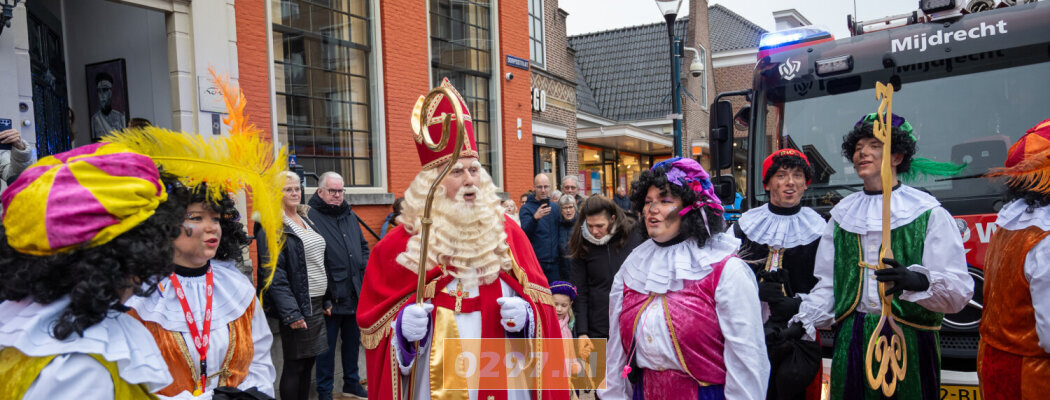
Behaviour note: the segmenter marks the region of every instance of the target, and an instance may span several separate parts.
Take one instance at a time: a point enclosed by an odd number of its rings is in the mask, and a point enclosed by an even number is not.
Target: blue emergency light
[[[765,54],[769,54],[771,49],[783,48],[800,44],[820,42],[834,40],[832,36],[828,31],[811,26],[807,26],[769,33],[762,34],[759,44],[760,57]]]

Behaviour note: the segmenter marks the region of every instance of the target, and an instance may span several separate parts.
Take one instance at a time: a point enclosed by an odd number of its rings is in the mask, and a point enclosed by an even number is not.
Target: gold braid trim
[[[228,340],[229,344],[226,353],[221,369],[217,374],[219,382],[216,384],[219,386],[228,386],[228,380],[232,373],[229,369],[229,367],[235,353],[234,349],[237,338],[237,331],[233,326],[236,321],[235,319],[228,324],[229,337]]]
[[[389,334],[391,321],[396,314],[409,299],[409,295],[406,295],[402,300],[392,307],[374,324],[362,330],[361,335],[361,341],[363,346],[368,350],[375,349],[383,339]]]
[[[527,275],[519,265],[511,252],[512,267],[511,274],[521,285],[526,295],[530,297],[535,302],[554,307],[553,296],[549,288],[541,285],[529,282]]]
[[[201,371],[198,370],[198,365],[195,364],[184,339],[181,333],[172,331],[170,333],[174,339],[185,360],[189,365],[194,384],[194,389],[200,387],[203,389],[206,383],[201,384],[200,379]]]
[[[843,313],[841,317],[835,319],[834,323],[837,324],[853,313],[859,303],[863,289],[864,283],[866,279],[866,275],[863,269],[870,268],[868,263],[865,262],[864,257],[863,245],[859,234],[853,234],[857,237],[859,260],[857,266],[863,270],[859,272],[859,281],[855,298],[853,302],[847,310]]]
[[[665,293],[662,297],[663,312],[676,354],[678,360],[681,364],[684,371],[687,374],[702,387],[710,386],[712,384],[698,380],[689,369],[679,343],[669,312],[668,302]]]

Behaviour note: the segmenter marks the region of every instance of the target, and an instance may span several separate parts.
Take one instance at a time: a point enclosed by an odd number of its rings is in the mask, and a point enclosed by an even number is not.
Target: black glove
[[[214,389],[213,400],[272,400],[273,398],[260,391],[255,387],[253,387],[243,391],[234,387],[223,386]]]
[[[876,279],[880,282],[893,282],[894,286],[886,291],[886,295],[889,296],[903,292],[904,290],[915,291],[926,291],[929,287],[929,283],[928,279],[924,274],[910,270],[905,267],[895,260],[890,258],[882,258],[883,263],[893,268],[880,269],[875,271]]]
[[[801,302],[801,298],[787,297],[783,297],[768,303],[771,320],[781,320],[785,322],[798,313]]]
[[[759,294],[759,299],[762,301],[772,303],[787,297],[785,293],[785,289],[783,284],[779,282],[768,281],[758,282]]]
[[[805,333],[805,330],[801,322],[794,322],[784,328],[780,329],[777,333],[777,338],[781,341],[787,341],[800,340]]]

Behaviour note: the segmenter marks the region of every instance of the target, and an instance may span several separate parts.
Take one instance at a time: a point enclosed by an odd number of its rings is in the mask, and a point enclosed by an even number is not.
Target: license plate
[[[976,386],[964,386],[942,385],[940,389],[940,400],[980,400],[981,398],[979,388]]]

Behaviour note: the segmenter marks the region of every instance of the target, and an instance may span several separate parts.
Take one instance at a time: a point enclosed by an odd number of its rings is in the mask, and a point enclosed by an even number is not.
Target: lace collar
[[[778,248],[793,248],[811,243],[819,238],[826,225],[826,221],[815,211],[807,207],[801,207],[796,213],[789,215],[779,214],[770,209],[771,205],[767,204],[748,211],[741,216],[738,222],[742,232],[752,241],[761,244]]]
[[[690,238],[676,244],[664,247],[649,239],[634,249],[624,262],[618,274],[622,274],[625,286],[642,293],[657,293],[661,294],[683,289],[683,281],[703,279],[712,269],[712,265],[735,253],[740,244],[739,240],[726,233],[719,233],[707,241],[703,247],[698,247],[695,239]]]
[[[877,232],[882,230],[882,194],[869,194],[865,192],[856,192],[842,199],[831,211],[831,216],[841,228],[851,233],[864,234],[871,232]],[[891,229],[895,229],[911,222],[928,210],[940,206],[939,201],[929,194],[906,185],[900,185],[891,192]]]

